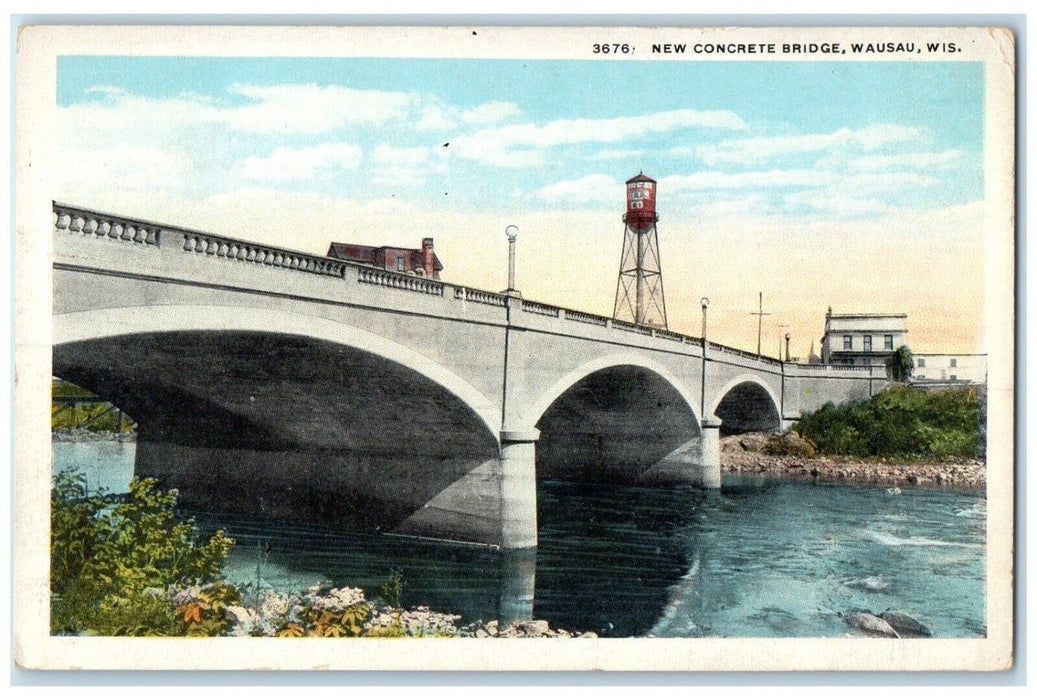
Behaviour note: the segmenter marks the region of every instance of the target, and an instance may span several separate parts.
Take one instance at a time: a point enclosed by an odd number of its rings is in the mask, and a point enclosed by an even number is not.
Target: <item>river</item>
[[[267,521],[235,514],[187,511],[203,531],[222,529],[236,541],[225,567],[225,578],[239,584],[296,591],[321,581],[373,590],[395,570],[404,578],[402,604],[461,614],[464,622],[496,619],[502,610],[532,606],[532,614],[558,628],[595,631],[603,636],[840,637],[850,632],[838,613],[854,610],[903,610],[930,624],[936,637],[984,637],[984,577],[986,502],[982,495],[922,489],[890,493],[885,487],[830,485],[726,476],[721,491],[544,482],[538,485],[539,544],[534,555],[507,555],[493,549],[352,532],[324,526]],[[135,444],[108,442],[59,443],[53,443],[54,471],[78,467],[92,487],[123,492],[131,476]]]

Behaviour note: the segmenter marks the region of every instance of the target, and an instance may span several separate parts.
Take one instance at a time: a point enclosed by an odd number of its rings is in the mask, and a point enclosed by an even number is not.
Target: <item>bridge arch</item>
[[[701,439],[701,426],[685,386],[665,368],[635,353],[624,353],[598,358],[573,369],[545,390],[532,404],[529,419],[541,433],[536,449],[537,478],[584,482],[652,483],[682,481],[685,463],[694,461]]]
[[[781,401],[769,385],[753,374],[741,374],[728,381],[716,395],[712,403],[711,413],[722,421],[720,430],[725,433],[771,430],[775,431],[781,429]]]
[[[695,427],[700,429],[701,419],[696,408],[697,402],[697,395],[687,389],[684,383],[664,366],[643,355],[635,353],[617,353],[596,358],[570,371],[539,393],[537,397],[523,413],[521,421],[516,421],[518,425],[530,426],[536,424],[557,399],[588,376],[602,370],[625,366],[636,367],[656,374],[678,393],[695,418]]]
[[[471,384],[448,369],[408,347],[368,331],[321,317],[264,308],[209,305],[151,305],[75,311],[54,316],[52,344],[57,347],[64,344],[124,335],[188,331],[216,331],[253,332],[300,336],[356,348],[396,363],[416,372],[447,390],[474,412],[494,436],[498,436],[502,420],[500,408]]]

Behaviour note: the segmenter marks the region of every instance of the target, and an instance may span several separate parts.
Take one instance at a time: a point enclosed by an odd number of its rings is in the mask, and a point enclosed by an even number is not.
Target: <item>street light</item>
[[[702,311],[702,330],[701,334],[703,339],[707,338],[706,337],[707,327],[707,311],[710,300],[706,297],[702,297],[700,300]]]
[[[509,243],[509,260],[508,287],[505,293],[511,295],[518,295],[515,286],[515,271],[516,249],[516,243],[518,232],[518,227],[514,225],[508,225],[505,230]]]
[[[790,333],[785,333],[785,361],[789,363],[791,359],[790,356],[789,344],[790,342]]]
[[[789,324],[785,323],[777,324],[779,331],[779,346],[777,355],[777,359],[781,362],[781,354],[782,356],[781,347],[781,340],[782,338],[781,333],[782,329],[788,328]]]

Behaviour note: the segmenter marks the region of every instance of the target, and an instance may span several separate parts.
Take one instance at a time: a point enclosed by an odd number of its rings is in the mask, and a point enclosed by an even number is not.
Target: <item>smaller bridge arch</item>
[[[728,381],[715,395],[711,405],[711,413],[721,421],[721,431],[726,434],[754,431],[776,431],[781,429],[781,400],[769,385],[761,380],[757,375],[745,373],[737,376]]]
[[[699,473],[702,430],[690,393],[680,379],[658,363],[637,353],[617,353],[588,361],[566,373],[539,394],[523,417],[540,432],[536,450],[536,473],[539,478],[587,482],[652,483],[697,483],[702,479]]]
[[[633,353],[615,353],[593,359],[571,370],[545,389],[539,392],[536,397],[521,414],[519,419],[508,422],[523,426],[531,426],[536,424],[557,399],[585,378],[596,372],[612,368],[627,366],[639,368],[656,374],[678,393],[694,417],[696,429],[701,428],[701,417],[696,407],[698,398],[696,393],[688,390],[687,386],[667,368],[643,354]]]

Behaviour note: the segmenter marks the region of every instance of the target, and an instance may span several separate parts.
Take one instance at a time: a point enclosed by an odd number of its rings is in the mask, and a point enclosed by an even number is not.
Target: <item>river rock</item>
[[[880,614],[879,617],[888,624],[902,637],[932,637],[933,635],[931,627],[915,618],[903,612],[897,611],[888,611]]]
[[[843,620],[848,624],[860,630],[869,635],[876,636],[897,638],[901,637],[891,625],[881,618],[870,613],[866,612],[856,612],[844,615]]]
[[[888,589],[888,584],[879,577],[871,576],[863,577],[844,580],[839,583],[844,586],[850,588],[874,592]]]

